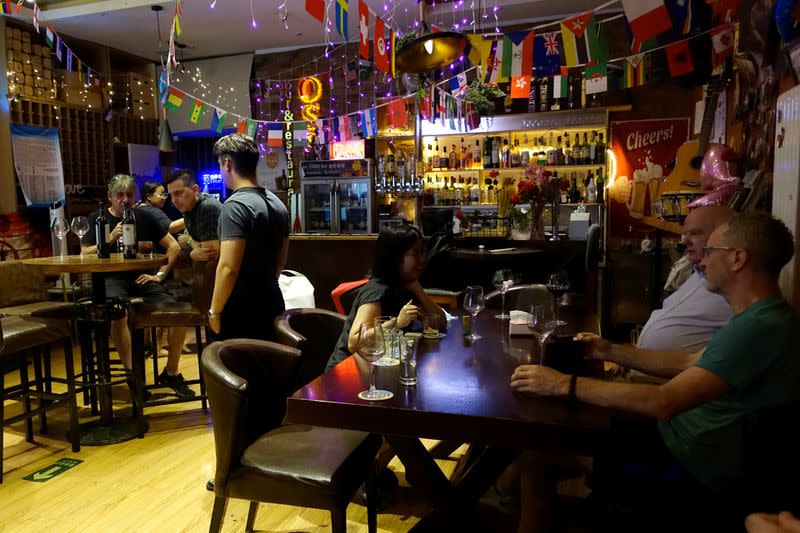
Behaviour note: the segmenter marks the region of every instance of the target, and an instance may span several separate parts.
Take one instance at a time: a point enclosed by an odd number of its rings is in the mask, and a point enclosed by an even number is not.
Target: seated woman
[[[140,190],[140,201],[137,205],[136,208],[154,209],[160,211],[164,214],[164,207],[168,195],[165,192],[164,186],[160,182],[153,180],[148,180],[143,183]],[[184,230],[186,226],[183,218],[181,217],[171,221],[168,232],[174,234],[178,233]]]
[[[420,230],[413,226],[399,226],[384,229],[379,235],[376,243],[375,256],[368,283],[359,288],[335,349],[328,362],[326,372],[357,350],[359,331],[359,325],[365,322],[371,323],[378,316],[389,316],[396,317],[388,325],[401,329],[405,328],[414,320],[426,315],[438,315],[440,324],[445,324],[445,312],[425,293],[418,280],[425,268],[425,254],[422,236]]]

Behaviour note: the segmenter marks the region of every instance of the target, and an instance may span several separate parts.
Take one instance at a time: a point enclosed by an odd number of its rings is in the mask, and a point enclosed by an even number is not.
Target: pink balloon
[[[737,180],[738,170],[736,163],[730,161],[735,155],[733,149],[726,145],[722,144],[713,144],[706,152],[701,163],[700,174],[701,185],[704,190],[709,190],[716,189],[718,185]]]
[[[733,195],[739,188],[741,183],[739,178],[733,178],[732,180],[721,184],[713,190],[701,197],[689,203],[687,207],[691,209],[702,206],[713,206],[728,205]]]

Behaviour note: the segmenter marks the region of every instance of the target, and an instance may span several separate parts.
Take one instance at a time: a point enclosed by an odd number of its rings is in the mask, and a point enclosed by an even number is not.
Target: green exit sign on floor
[[[84,461],[77,459],[63,458],[52,464],[22,478],[25,480],[42,483],[47,481],[82,463]]]

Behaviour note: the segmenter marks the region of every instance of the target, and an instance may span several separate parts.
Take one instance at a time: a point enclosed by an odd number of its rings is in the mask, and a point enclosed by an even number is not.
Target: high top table
[[[394,392],[391,400],[372,402],[360,400],[356,395],[369,387],[369,364],[360,357],[352,356],[299,390],[288,399],[287,422],[382,433],[406,468],[407,478],[415,488],[426,492],[435,509],[414,528],[438,530],[452,526],[457,517],[464,517],[463,508],[479,498],[522,449],[554,450],[591,454],[603,445],[609,434],[613,410],[582,404],[570,405],[566,400],[525,396],[513,393],[510,387],[510,377],[516,366],[538,360],[538,346],[532,336],[508,336],[509,321],[494,318],[488,309],[478,316],[476,332],[484,338],[471,342],[463,338],[460,320],[451,321],[446,336],[440,340],[421,339],[417,369],[418,385],[409,387],[399,384],[399,367],[375,367],[376,387]],[[550,366],[574,366],[576,356],[582,362],[583,346],[570,339],[578,331],[599,331],[596,314],[561,310],[561,317],[567,320],[567,325],[559,327],[554,340],[546,346],[546,363]],[[442,473],[418,438],[428,438],[474,444],[478,452],[468,468],[451,483]]]
[[[134,259],[125,259],[119,253],[111,254],[110,258],[101,259],[95,254],[74,255],[23,259],[23,264],[37,268],[48,275],[59,275],[65,273],[92,274],[92,305],[98,307],[106,305],[105,275],[109,273],[132,272],[153,270],[168,262],[167,255],[155,254],[151,256],[139,256]],[[95,328],[95,340],[97,344],[98,362],[98,371],[102,381],[98,383],[98,395],[100,414],[100,420],[87,423],[81,425],[81,444],[90,445],[110,444],[131,439],[138,434],[136,423],[114,419],[111,390],[111,375],[109,365],[108,342],[108,321]]]

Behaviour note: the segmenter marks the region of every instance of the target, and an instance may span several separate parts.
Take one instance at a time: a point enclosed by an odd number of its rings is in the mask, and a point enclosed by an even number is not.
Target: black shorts
[[[141,285],[136,283],[135,278],[105,278],[106,295],[110,298],[116,298],[129,299],[138,297],[149,303],[177,303],[176,299],[162,284],[155,282],[148,282]]]

